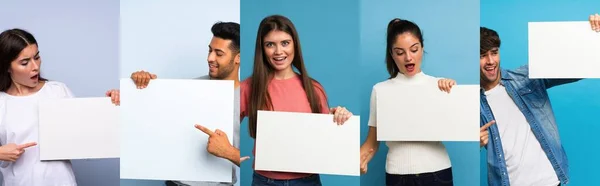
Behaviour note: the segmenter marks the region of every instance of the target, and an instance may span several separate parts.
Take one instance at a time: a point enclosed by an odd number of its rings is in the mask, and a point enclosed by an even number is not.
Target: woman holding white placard
[[[379,83],[374,86],[371,96],[371,103],[369,121],[369,130],[367,139],[361,147],[361,173],[366,173],[368,163],[373,157],[379,146],[377,139],[376,102],[376,90],[383,87],[398,85],[436,84],[441,91],[450,92],[452,86],[456,84],[454,80],[437,78],[425,74],[421,71],[421,67],[424,47],[423,42],[423,37],[420,28],[414,23],[409,21],[395,18],[389,22],[387,30],[386,65],[391,78],[387,80]],[[385,142],[389,148],[386,161],[386,185],[423,185],[442,186],[453,185],[451,163],[447,152],[444,146],[441,142],[390,142]]]
[[[256,139],[257,117],[257,110],[264,110],[311,113],[332,114],[334,122],[341,125],[353,115],[345,107],[328,108],[327,97],[321,84],[309,76],[305,67],[297,31],[292,22],[286,16],[274,15],[263,19],[259,26],[256,42],[253,71],[252,76],[241,83],[241,118],[248,116],[250,136]],[[322,185],[318,174],[295,173],[285,172],[261,171],[255,170],[253,177],[252,185],[257,186],[278,184],[301,185]],[[294,68],[298,70],[298,73],[294,72]]]
[[[65,84],[54,81],[50,81],[41,77],[40,72],[41,58],[36,39],[29,32],[19,29],[4,30],[0,35],[0,165],[0,170],[3,176],[3,185],[20,186],[54,185],[71,186],[77,185],[70,161],[66,160],[56,161],[40,161],[39,149],[36,145],[38,140],[38,102],[45,99],[72,98],[73,94]],[[113,95],[113,103],[118,104],[114,101],[116,95]]]

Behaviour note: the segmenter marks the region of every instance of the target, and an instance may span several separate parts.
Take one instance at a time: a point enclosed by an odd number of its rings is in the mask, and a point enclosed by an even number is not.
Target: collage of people
[[[514,0],[493,1],[473,0],[442,1],[438,0],[213,0],[23,0],[0,2],[0,186],[593,186],[600,185],[600,162],[593,160],[600,151],[597,135],[600,123],[593,115],[600,114],[600,0]]]

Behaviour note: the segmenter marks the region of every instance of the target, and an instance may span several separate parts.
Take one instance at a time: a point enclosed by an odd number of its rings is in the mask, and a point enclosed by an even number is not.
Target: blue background
[[[119,0],[92,0],[88,1],[68,0],[56,0],[52,1],[36,0],[24,0],[20,1],[0,1],[0,32],[11,28],[22,28],[33,34],[38,43],[42,62],[41,70],[42,76],[48,79],[65,83],[69,87],[76,97],[103,97],[107,90],[119,87],[118,75],[119,7]],[[119,185],[119,158],[105,159],[73,160],[72,164],[78,185],[95,186]]]
[[[386,70],[385,61],[386,33],[387,25],[391,19],[396,18],[406,19],[414,22],[421,28],[424,38],[424,47],[425,51],[422,68],[423,72],[429,75],[454,79],[460,84],[468,84],[479,85],[479,77],[478,63],[479,55],[479,1],[475,0],[455,1],[435,1],[431,0],[419,1],[390,1],[392,0],[374,2],[363,0],[361,4],[361,16],[360,20],[361,26],[361,63],[360,67],[362,76],[360,84],[361,124],[361,142],[365,142],[368,132],[369,99],[374,84],[386,80],[389,76]],[[465,186],[478,185],[479,159],[478,160],[479,142],[444,142],[452,162],[454,181],[454,185],[460,185]],[[379,150],[369,164],[368,173],[361,177],[361,185],[385,185],[385,161],[388,148],[382,141]]]
[[[241,1],[241,44],[242,50],[241,61],[241,80],[249,77],[252,72],[255,42],[260,21],[267,16],[274,14],[280,14],[289,18],[295,24],[299,36],[306,67],[310,75],[324,86],[327,94],[330,107],[342,105],[354,113],[359,114],[358,91],[355,86],[360,80],[356,75],[358,71],[359,49],[359,27],[358,23],[359,17],[359,3],[355,0],[336,0],[320,1],[316,0],[292,1],[267,0],[259,2]],[[358,185],[360,177],[320,175],[323,185]],[[241,156],[252,155],[254,140],[248,136],[248,120],[246,117],[241,125]],[[242,185],[250,185],[252,180],[252,164],[254,157],[242,163]],[[310,133],[305,135],[310,138]]]
[[[569,162],[570,176],[570,186],[589,185],[598,185],[597,175],[600,162],[591,159],[599,153],[597,133],[600,129],[600,122],[594,117],[600,113],[600,81],[596,79],[587,79],[578,82],[552,88],[548,90],[560,133],[561,140],[566,151]],[[561,1],[556,0],[546,1],[539,0],[521,1],[511,0],[507,1],[481,1],[481,25],[497,31],[500,36],[502,43],[500,51],[500,63],[502,68],[513,69],[528,63],[528,22],[545,21],[587,21],[592,13],[600,13],[600,1],[595,0]],[[486,151],[482,150],[480,158],[481,170],[480,177],[482,185],[487,185]],[[576,66],[570,67],[565,68],[577,68]]]

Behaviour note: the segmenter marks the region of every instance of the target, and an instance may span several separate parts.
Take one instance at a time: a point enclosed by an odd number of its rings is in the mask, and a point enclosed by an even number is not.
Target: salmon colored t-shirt
[[[312,113],[308,99],[302,85],[301,76],[297,75],[293,77],[285,80],[272,79],[269,83],[268,88],[273,108],[273,111],[295,112]],[[244,117],[248,116],[248,112],[247,107],[250,100],[251,86],[250,77],[241,83],[240,112],[241,121]],[[272,179],[283,180],[296,179],[310,176],[312,174],[300,173],[266,171],[257,171],[255,172],[261,175]],[[326,97],[325,92],[322,86],[316,82],[313,82],[315,93],[318,96],[321,103],[321,111],[325,114],[329,113],[329,110]],[[256,143],[254,141],[253,154],[255,154],[255,147]]]

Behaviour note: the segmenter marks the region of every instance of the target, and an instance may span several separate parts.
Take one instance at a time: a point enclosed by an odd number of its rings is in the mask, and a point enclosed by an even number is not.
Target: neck
[[[289,68],[283,70],[275,71],[274,76],[274,78],[279,80],[288,79],[295,76],[294,70],[293,72],[291,65]]]
[[[44,82],[40,82],[34,87],[30,87],[22,85],[13,81],[11,84],[10,88],[6,91],[7,94],[17,96],[25,96],[33,94],[40,90]]]
[[[408,79],[409,79],[419,76],[421,73],[420,69],[418,72],[410,76],[409,76],[404,73],[399,73],[400,75]]]
[[[490,90],[495,87],[500,83],[500,79],[502,78],[498,77],[497,79],[492,82],[487,82],[482,79],[480,79],[481,84],[479,85],[486,91]]]

